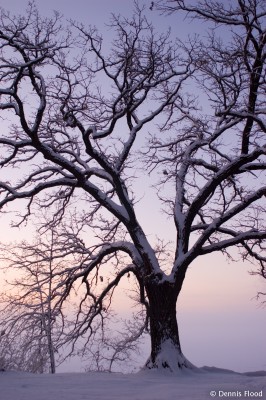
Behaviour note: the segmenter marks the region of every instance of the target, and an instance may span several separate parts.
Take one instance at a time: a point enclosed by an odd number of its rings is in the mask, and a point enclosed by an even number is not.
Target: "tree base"
[[[160,350],[155,357],[150,356],[146,363],[144,368],[147,369],[167,370],[170,372],[176,372],[192,370],[195,371],[199,369],[188,361],[178,347],[174,345],[172,341],[168,339],[168,340],[163,343]]]

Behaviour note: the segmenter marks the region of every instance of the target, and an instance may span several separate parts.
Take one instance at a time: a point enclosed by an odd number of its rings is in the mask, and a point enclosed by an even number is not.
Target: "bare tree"
[[[55,373],[56,365],[62,362],[68,354],[63,348],[69,341],[69,332],[73,323],[71,319],[71,308],[68,301],[63,308],[57,306],[59,302],[58,297],[61,293],[56,290],[68,274],[69,269],[79,268],[84,260],[84,251],[80,252],[79,242],[83,243],[79,236],[82,225],[75,223],[75,215],[72,215],[68,222],[55,227],[49,226],[49,215],[42,216],[39,212],[38,219],[35,223],[37,228],[33,242],[22,241],[21,243],[5,244],[0,250],[1,268],[6,275],[6,279],[0,293],[0,323],[3,339],[1,344],[8,350],[5,360],[9,367],[34,372],[44,372],[48,371]]]
[[[171,42],[169,33],[158,36],[137,4],[132,18],[113,17],[111,25],[115,37],[106,52],[102,36],[94,29],[73,23],[63,38],[58,15],[50,20],[42,20],[33,5],[29,6],[27,17],[16,18],[2,11],[0,39],[1,46],[0,87],[2,118],[6,120],[14,113],[16,120],[0,133],[2,174],[0,186],[0,209],[18,199],[24,199],[26,209],[18,224],[26,220],[39,207],[55,210],[52,224],[61,220],[73,201],[81,199],[80,221],[93,229],[95,239],[79,244],[81,253],[86,254],[86,262],[65,270],[64,278],[55,290],[60,296],[57,306],[61,307],[78,284],[82,292],[72,338],[92,333],[91,326],[108,312],[115,289],[124,276],[134,275],[139,288],[139,302],[146,308],[151,339],[151,354],[146,364],[147,368],[162,368],[177,369],[194,368],[181,352],[176,315],[176,305],[188,268],[196,258],[217,250],[230,255],[230,248],[238,248],[242,257],[264,263],[265,215],[265,139],[265,2],[256,0],[243,0],[221,3],[203,0],[190,6],[186,1],[165,0],[160,7],[169,12],[185,12],[194,17],[204,19],[216,27],[204,41],[199,38],[188,38],[187,43]],[[168,217],[172,217],[176,229],[175,250],[167,271],[162,267],[165,254],[163,246],[157,247],[146,236],[136,214],[137,198],[134,191],[140,169],[160,178],[156,188]],[[219,36],[219,29],[227,35],[225,43]],[[22,171],[18,178],[15,172],[18,168]],[[154,133],[148,136],[147,125]]]
[[[67,318],[63,310],[56,307],[56,295],[53,290],[60,282],[60,271],[66,269],[66,262],[73,264],[73,257],[62,241],[62,237],[58,237],[59,230],[51,230],[39,236],[31,245],[25,241],[18,245],[7,246],[1,250],[1,260],[8,278],[0,294],[0,305],[1,327],[3,333],[2,344],[7,350],[4,358],[7,368],[43,373],[47,371],[55,374],[56,366],[55,352],[59,363],[59,350],[64,344],[65,331],[68,327]]]

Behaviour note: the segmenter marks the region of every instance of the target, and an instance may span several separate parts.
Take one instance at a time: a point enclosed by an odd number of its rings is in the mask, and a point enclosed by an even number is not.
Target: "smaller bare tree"
[[[24,241],[19,245],[2,249],[2,264],[11,278],[6,281],[5,292],[1,293],[1,326],[5,347],[9,349],[9,354],[5,355],[6,368],[13,368],[42,373],[48,370],[54,374],[56,369],[56,359],[55,354],[63,344],[63,333],[65,322],[63,311],[56,308],[52,289],[59,283],[60,276],[58,272],[62,266],[62,258],[65,254],[60,254],[62,249],[55,230],[50,229],[46,234],[38,237],[32,245]]]

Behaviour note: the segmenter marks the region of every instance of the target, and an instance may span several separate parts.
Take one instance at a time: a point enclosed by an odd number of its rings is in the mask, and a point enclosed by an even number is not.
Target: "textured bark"
[[[151,354],[146,364],[146,368],[166,368],[172,371],[184,369],[193,369],[195,368],[184,356],[181,349],[176,314],[176,303],[178,293],[176,287],[168,282],[158,282],[154,281],[146,285],[146,290],[149,301],[150,332],[151,338]]]

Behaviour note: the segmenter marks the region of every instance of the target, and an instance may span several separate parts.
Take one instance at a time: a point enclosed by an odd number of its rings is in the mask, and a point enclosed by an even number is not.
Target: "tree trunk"
[[[193,369],[197,368],[185,358],[181,350],[176,314],[176,304],[178,292],[174,285],[166,281],[162,282],[154,280],[145,285],[146,291],[148,297],[149,303],[150,333],[151,339],[151,354],[145,366],[150,369],[155,368],[166,368],[173,372],[184,369]]]

